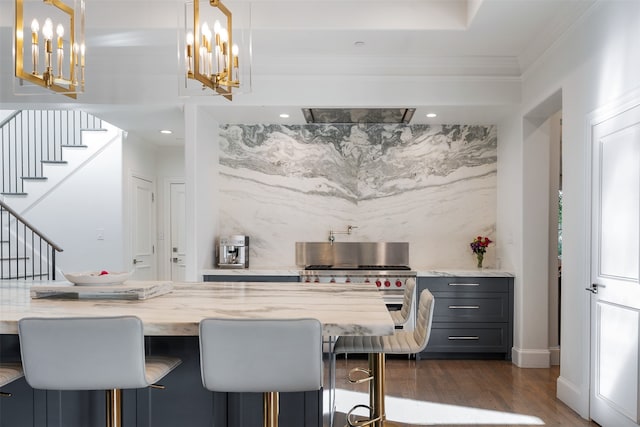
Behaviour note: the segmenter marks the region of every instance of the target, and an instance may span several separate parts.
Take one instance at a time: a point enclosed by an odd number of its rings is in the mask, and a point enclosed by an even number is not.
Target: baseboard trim
[[[550,364],[553,366],[559,366],[560,364],[560,347],[558,346],[554,346],[549,348],[550,354]]]
[[[557,386],[556,397],[585,419],[589,419],[588,399],[585,399],[579,387],[561,376],[557,380]]]
[[[547,368],[551,366],[550,361],[551,357],[550,354],[552,353],[548,350],[525,350],[514,347],[512,351],[512,360],[515,365],[521,368]]]

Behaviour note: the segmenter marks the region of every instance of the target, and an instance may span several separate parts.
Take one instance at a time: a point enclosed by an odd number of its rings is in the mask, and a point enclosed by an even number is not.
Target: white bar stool
[[[16,362],[17,363],[0,363],[0,388],[1,388],[16,380],[20,378],[24,375],[22,367],[20,363]],[[11,396],[11,393],[5,392],[0,392],[0,397],[7,397]]]
[[[200,324],[200,357],[202,382],[204,387],[210,391],[227,392],[263,392],[263,426],[268,427],[277,427],[279,411],[279,392],[297,392],[319,390],[322,386],[323,367],[322,356],[322,327],[318,319],[203,319]]]
[[[408,278],[405,283],[405,287],[403,295],[403,301],[401,309],[399,310],[390,311],[390,314],[394,322],[395,326],[404,326],[409,320],[410,314],[412,310],[414,298],[416,281],[415,278]]]
[[[369,382],[369,405],[357,405],[348,412],[347,417],[348,426],[355,427],[371,426],[380,427],[393,425],[386,420],[385,405],[385,354],[407,354],[421,352],[427,345],[430,335],[434,304],[434,296],[426,289],[421,292],[417,314],[416,327],[414,331],[396,330],[393,335],[385,336],[341,336],[337,339],[332,356],[334,359],[336,354],[363,353],[369,354],[369,369],[355,368],[349,373],[348,380],[352,383],[358,383]],[[370,418],[362,419],[354,419],[353,413],[356,408],[369,408]],[[359,379],[354,378],[355,373],[366,373],[366,377]]]
[[[145,357],[143,326],[141,320],[134,316],[115,317],[61,318],[25,318],[19,321],[19,334],[23,367],[26,381],[32,388],[48,390],[106,390],[106,426],[111,427],[122,427],[122,389],[130,389],[151,387],[164,388],[155,384],[181,363],[181,359],[170,357]]]

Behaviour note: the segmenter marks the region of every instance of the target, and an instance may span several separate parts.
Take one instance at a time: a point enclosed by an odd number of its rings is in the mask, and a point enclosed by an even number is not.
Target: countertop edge
[[[417,272],[417,277],[515,277],[514,273],[509,271],[493,269],[413,269]],[[302,269],[298,267],[282,267],[270,269],[266,268],[251,269],[205,269],[200,271],[202,276],[298,276]]]

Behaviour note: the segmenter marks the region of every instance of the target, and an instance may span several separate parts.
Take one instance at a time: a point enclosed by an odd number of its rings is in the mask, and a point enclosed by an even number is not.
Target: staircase
[[[43,187],[52,175],[59,181],[72,171],[61,172],[59,168],[64,168],[67,164],[66,158],[79,156],[70,152],[80,150],[87,151],[87,156],[97,154],[96,148],[87,150],[88,146],[83,144],[83,135],[88,131],[107,131],[100,119],[82,111],[64,110],[20,110],[12,113],[0,122],[0,279],[56,279],[56,252],[63,252],[61,248],[25,219],[19,212],[26,212],[35,202],[29,200],[28,183],[37,183],[38,188],[33,191],[35,199],[41,197],[51,190]],[[74,168],[81,163],[76,161]]]
[[[56,280],[56,252],[63,252],[61,248],[50,240],[2,201],[0,199],[0,279],[11,279]]]
[[[102,121],[94,116],[81,111],[57,110],[20,110],[13,113],[0,123],[0,158],[2,167],[1,186],[0,194],[4,196],[26,196],[25,187],[25,182],[47,180],[44,173],[45,165],[67,164],[63,157],[63,149],[68,148],[72,149],[87,148],[82,143],[82,134],[86,131],[103,131]]]

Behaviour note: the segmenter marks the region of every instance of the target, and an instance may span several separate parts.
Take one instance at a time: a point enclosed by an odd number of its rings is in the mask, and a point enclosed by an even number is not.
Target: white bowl
[[[65,277],[68,281],[80,286],[91,286],[114,285],[121,284],[131,276],[132,272],[110,272],[109,274],[101,275],[99,270],[95,272],[67,273],[63,273]]]

